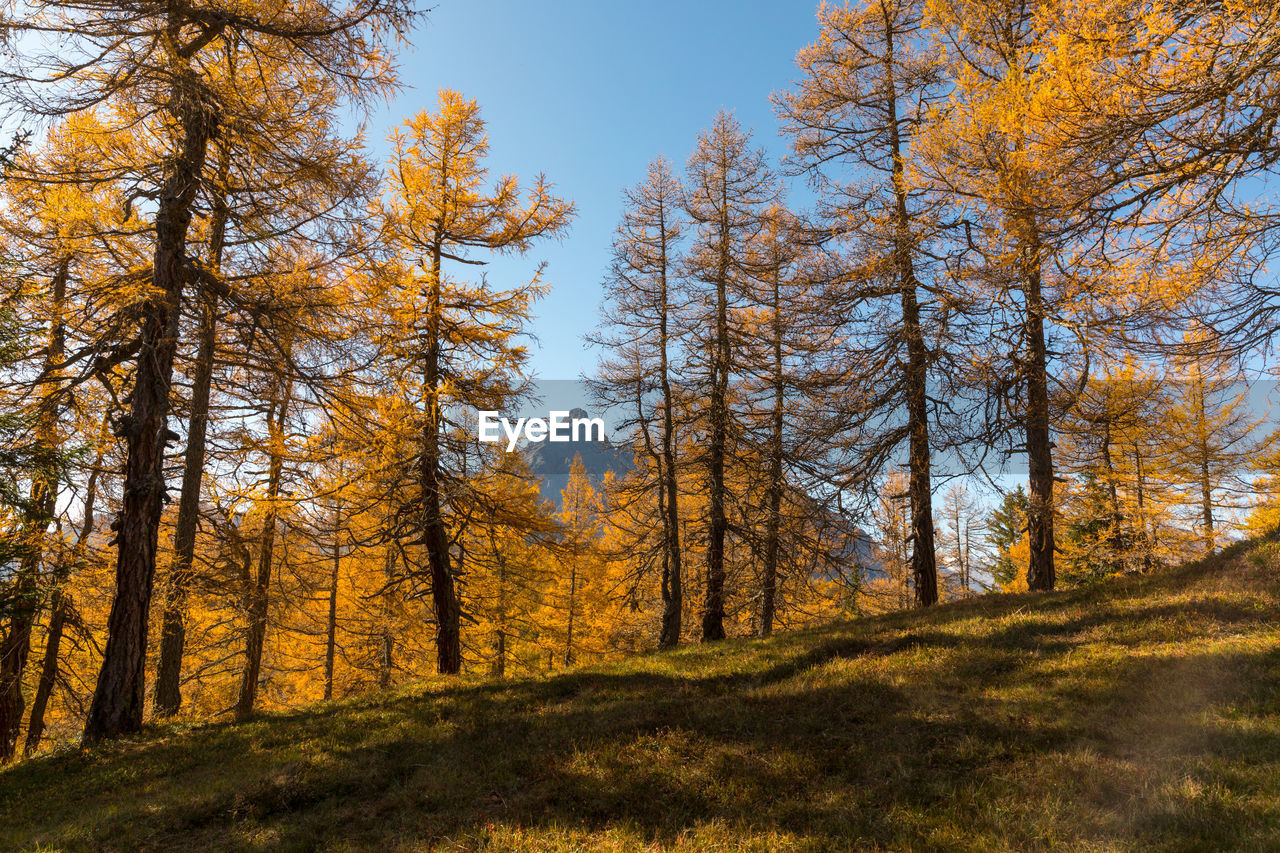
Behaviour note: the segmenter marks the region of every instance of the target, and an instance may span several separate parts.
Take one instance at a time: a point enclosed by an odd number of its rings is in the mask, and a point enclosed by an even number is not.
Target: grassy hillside
[[[1280,546],[1241,546],[1210,563],[1048,596],[996,596],[942,607],[929,614],[879,617],[824,630],[655,655],[548,679],[461,682],[265,717],[251,724],[156,730],[135,742],[29,761],[0,773],[0,849],[79,850],[656,850],[1041,849],[1280,850]]]

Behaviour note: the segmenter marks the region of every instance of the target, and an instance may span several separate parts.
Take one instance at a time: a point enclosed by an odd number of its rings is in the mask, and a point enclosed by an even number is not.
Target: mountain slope
[[[526,444],[520,451],[538,483],[540,495],[544,500],[551,500],[558,506],[561,501],[561,492],[567,485],[575,457],[581,457],[586,471],[598,487],[610,471],[619,477],[627,474],[634,466],[634,458],[625,447],[616,446],[607,440],[581,436],[577,439],[563,442],[542,442]],[[569,412],[569,418],[588,418],[588,413],[579,407]]]
[[[138,741],[33,760],[0,772],[0,849],[122,850],[215,849],[242,850],[649,850],[1050,849],[1133,850],[1280,849],[1280,546],[1240,546],[1208,563],[1044,596],[993,596],[917,613],[865,619],[827,629],[650,655],[552,678],[436,684],[234,724],[158,729]]]

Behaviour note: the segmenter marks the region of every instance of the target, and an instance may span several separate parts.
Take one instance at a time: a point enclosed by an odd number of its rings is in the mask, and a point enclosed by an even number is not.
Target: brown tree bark
[[[1149,573],[1153,566],[1153,558],[1154,536],[1149,534],[1146,509],[1146,485],[1141,447],[1135,442],[1134,446],[1137,517],[1139,528],[1137,539],[1142,548],[1142,569],[1143,573]]]
[[[576,559],[570,559],[570,582],[565,653],[564,658],[564,664],[566,668],[572,666],[574,662],[574,656],[573,652],[575,612],[577,585],[577,566]]]
[[[436,620],[437,670],[441,674],[457,674],[461,671],[460,610],[449,550],[449,537],[442,509],[440,473],[440,422],[439,382],[442,246],[437,243],[432,252],[424,346],[424,385],[425,407],[420,466],[423,540],[427,553],[430,571],[433,603]]]
[[[1027,398],[1026,423],[1026,449],[1029,466],[1028,535],[1029,548],[1028,587],[1034,591],[1047,591],[1055,588],[1055,562],[1053,468],[1048,396],[1047,351],[1044,328],[1046,310],[1042,293],[1039,232],[1033,216],[1028,216],[1025,223],[1026,229],[1023,260],[1025,309],[1024,332],[1027,357],[1025,366]]]
[[[181,664],[185,646],[185,614],[190,586],[194,578],[193,565],[196,538],[199,524],[200,494],[204,467],[208,416],[213,369],[217,347],[217,330],[218,296],[205,285],[200,292],[201,316],[199,342],[192,387],[182,483],[174,537],[174,555],[166,590],[154,695],[154,712],[159,718],[175,715],[181,707]],[[220,267],[225,236],[227,209],[222,200],[214,209],[211,226],[210,264],[215,271]],[[228,164],[224,155],[221,171],[221,184],[225,187]]]
[[[702,641],[715,641],[725,638],[724,626],[725,542],[727,533],[724,470],[728,436],[728,377],[730,362],[730,348],[728,318],[728,280],[730,268],[729,245],[730,234],[727,191],[722,179],[721,186],[718,259],[716,281],[715,329],[712,345],[711,384],[708,410],[709,424],[708,447],[708,487],[709,523],[706,566],[706,593],[702,623]]]
[[[660,256],[660,303],[659,334],[660,384],[663,412],[661,449],[662,459],[662,511],[664,515],[664,567],[661,588],[663,607],[659,644],[659,648],[673,648],[679,644],[682,629],[683,601],[682,554],[680,543],[678,481],[676,469],[674,404],[670,379],[669,352],[669,293],[667,272],[669,261],[667,256],[665,206],[662,206],[658,224],[661,243]]]
[[[391,686],[393,665],[394,637],[391,628],[393,609],[391,603],[391,587],[393,580],[395,557],[395,545],[388,541],[384,567],[386,586],[382,595],[383,623],[382,629],[378,679],[379,687],[384,690]],[[390,531],[387,538],[390,540]]]
[[[1201,504],[1203,528],[1202,533],[1206,556],[1212,556],[1216,549],[1215,521],[1213,511],[1213,490],[1210,466],[1211,453],[1208,442],[1208,419],[1206,409],[1204,375],[1197,369],[1196,389],[1197,421],[1198,442],[1196,446],[1197,456],[1197,471],[1201,496]]]
[[[337,497],[335,506],[332,533],[332,561],[327,616],[324,700],[330,700],[333,696],[336,650],[337,608],[337,597],[341,558],[340,536],[341,532],[341,498]]]
[[[217,111],[213,99],[195,73],[183,67],[172,86],[170,109],[182,128],[181,144],[158,193],[152,278],[154,292],[145,305],[129,414],[121,419],[117,427],[126,440],[127,452],[117,544],[116,591],[108,621],[108,638],[83,737],[86,745],[141,729],[145,699],[145,659],[159,525],[165,491],[163,463],[166,446],[172,435],[166,423],[174,358],[178,341],[180,304],[187,273],[186,244],[193,204],[204,167],[209,140],[217,134]]]
[[[269,593],[274,561],[274,553],[284,460],[284,442],[287,412],[291,397],[291,382],[287,376],[278,374],[268,415],[270,451],[267,491],[268,508],[263,521],[256,577],[250,583],[248,593],[248,628],[246,636],[245,663],[235,710],[237,718],[245,719],[253,714],[259,687],[268,619]]]
[[[886,11],[886,50],[885,59],[887,124],[892,165],[891,178],[895,202],[894,259],[901,296],[903,335],[906,345],[905,383],[909,440],[909,492],[911,509],[912,571],[915,605],[924,607],[935,604],[938,599],[935,535],[932,506],[931,465],[927,399],[928,353],[924,339],[917,295],[918,284],[913,257],[914,248],[898,116],[894,50],[896,33]]]
[[[783,445],[784,411],[783,339],[780,272],[774,269],[771,293],[772,324],[771,335],[771,380],[774,394],[768,448],[768,473],[767,512],[760,617],[758,632],[761,637],[771,636],[776,614],[776,601],[781,529],[781,508],[783,492]]]

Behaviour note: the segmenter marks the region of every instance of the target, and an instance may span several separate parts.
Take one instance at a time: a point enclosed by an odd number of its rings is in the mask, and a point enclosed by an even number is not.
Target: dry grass
[[[0,850],[714,850],[1280,850],[1280,549],[1266,544],[1242,546],[1210,563],[1043,596],[995,596],[939,608],[932,613],[875,617],[825,630],[676,651],[543,679],[438,684],[231,725],[155,729],[136,741],[33,760],[0,772]]]

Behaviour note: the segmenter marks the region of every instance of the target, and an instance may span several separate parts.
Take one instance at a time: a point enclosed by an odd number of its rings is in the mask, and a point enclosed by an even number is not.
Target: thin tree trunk
[[[16,753],[24,708],[22,684],[30,652],[32,631],[42,603],[40,575],[45,553],[45,537],[55,514],[58,485],[55,477],[44,469],[33,473],[30,489],[30,506],[22,523],[22,537],[25,548],[13,577],[7,629],[0,641],[0,764],[12,760]],[[65,345],[65,331],[62,317],[71,259],[63,256],[52,280],[51,319],[45,357],[39,381],[40,387],[34,438],[40,448],[50,451],[57,449],[58,396]]]
[[[770,420],[768,490],[768,513],[766,521],[764,562],[759,631],[760,636],[767,637],[772,634],[775,621],[783,486],[783,464],[784,390],[780,276],[780,270],[774,270],[771,295],[772,321],[772,383],[774,392],[773,407]]]
[[[1152,550],[1153,544],[1152,537],[1148,536],[1147,517],[1145,509],[1146,495],[1143,459],[1140,447],[1135,443],[1134,447],[1137,509],[1139,532],[1138,540],[1142,547],[1142,572],[1149,573],[1152,567]]]
[[[1209,470],[1206,457],[1200,467],[1200,478],[1203,527],[1204,531],[1203,536],[1206,557],[1215,554],[1216,546],[1215,524],[1213,512],[1213,501]]]
[[[505,660],[507,648],[506,639],[506,630],[508,618],[507,605],[507,564],[498,546],[494,529],[494,513],[490,508],[488,530],[488,535],[491,552],[497,562],[497,627],[495,631],[494,658],[491,668],[491,675],[500,678],[505,677]]]
[[[896,101],[896,84],[894,70],[894,42],[897,35],[885,9],[886,41],[885,65],[889,138],[895,206],[894,256],[901,297],[903,334],[907,349],[905,372],[906,405],[909,437],[909,490],[911,510],[912,574],[916,606],[931,606],[938,601],[937,569],[932,506],[931,468],[927,394],[928,355],[923,333],[917,296],[918,281],[916,277],[913,255],[914,247]]]
[[[46,642],[37,689],[33,699],[23,755],[29,757],[37,751],[44,729],[44,717],[58,671],[58,658],[69,604],[64,590],[60,588],[53,592],[50,602],[50,617],[46,632]]]
[[[716,307],[709,408],[710,426],[708,440],[709,465],[708,476],[709,527],[707,551],[706,595],[702,623],[702,641],[716,641],[725,638],[724,624],[725,544],[727,529],[724,471],[728,434],[727,400],[730,345],[728,323],[729,230],[727,207],[727,190],[722,179],[721,186],[720,245],[716,283]]]
[[[663,236],[661,252],[660,294],[661,304],[659,326],[660,383],[663,412],[662,437],[662,510],[664,514],[664,567],[662,589],[663,610],[659,646],[663,648],[672,648],[679,644],[681,635],[683,603],[682,558],[679,527],[678,486],[675,456],[674,404],[670,382],[668,354],[669,336],[668,319],[669,307],[666,242]],[[665,235],[665,207],[663,217],[659,223],[660,235]]]
[[[1197,410],[1197,430],[1198,472],[1202,506],[1203,538],[1205,549],[1205,556],[1212,556],[1216,549],[1215,522],[1213,511],[1213,492],[1210,467],[1210,450],[1208,444],[1208,420],[1206,410],[1204,381],[1202,372],[1197,368],[1196,394]]]
[[[181,294],[187,277],[186,242],[192,208],[205,162],[208,142],[217,130],[217,117],[213,99],[195,73],[183,67],[172,89],[170,109],[181,124],[183,139],[157,197],[156,238],[152,275],[153,296],[145,304],[129,415],[120,420],[119,429],[126,440],[127,450],[117,544],[116,592],[108,620],[104,658],[87,718],[83,739],[86,744],[141,730],[145,699],[145,660],[159,525],[165,491],[164,460],[166,445],[173,435],[166,426],[174,358],[178,341]]]
[[[379,687],[384,690],[390,687],[392,679],[394,640],[390,625],[393,612],[390,601],[390,593],[389,588],[383,595],[383,617],[384,621],[382,629],[379,669]],[[384,566],[388,588],[393,578],[393,572],[395,560],[395,551],[393,545],[388,541],[386,560]]]
[[[440,480],[440,420],[439,383],[442,248],[437,244],[433,251],[428,297],[424,381],[425,406],[420,469],[423,538],[430,569],[433,602],[436,620],[437,670],[440,674],[457,674],[461,671],[460,612],[449,550],[448,534],[442,511]]]
[[[566,649],[564,659],[565,668],[573,665],[574,661],[573,649],[576,587],[577,572],[576,567],[576,561],[571,561],[570,570],[570,583],[566,640]]]
[[[1024,331],[1027,354],[1026,374],[1027,392],[1026,440],[1029,468],[1028,533],[1029,550],[1028,587],[1034,591],[1047,591],[1055,588],[1055,565],[1053,469],[1049,413],[1047,369],[1047,350],[1044,328],[1046,311],[1042,294],[1039,233],[1034,218],[1029,216],[1026,220],[1027,231],[1024,255],[1025,318]]]
[[[58,674],[60,655],[60,646],[71,601],[65,588],[65,575],[56,583],[51,602],[51,611],[40,675],[33,700],[24,750],[24,755],[29,757],[37,751],[44,732],[44,718]],[[103,464],[109,416],[104,416],[98,438],[98,450],[86,484],[82,525],[68,564],[68,573],[81,566],[88,548],[88,540],[94,529],[97,485]]]
[[[245,719],[253,714],[259,686],[268,618],[269,593],[273,567],[279,501],[284,464],[284,440],[287,412],[291,396],[291,383],[287,376],[277,375],[268,417],[270,453],[267,493],[267,511],[264,517],[256,578],[251,582],[249,592],[248,629],[246,638],[245,663],[235,713],[238,718]]]
[[[334,514],[332,553],[332,563],[328,601],[326,644],[324,700],[331,700],[333,695],[336,648],[337,607],[339,575],[341,564],[341,547],[340,542],[342,505],[338,496]]]

